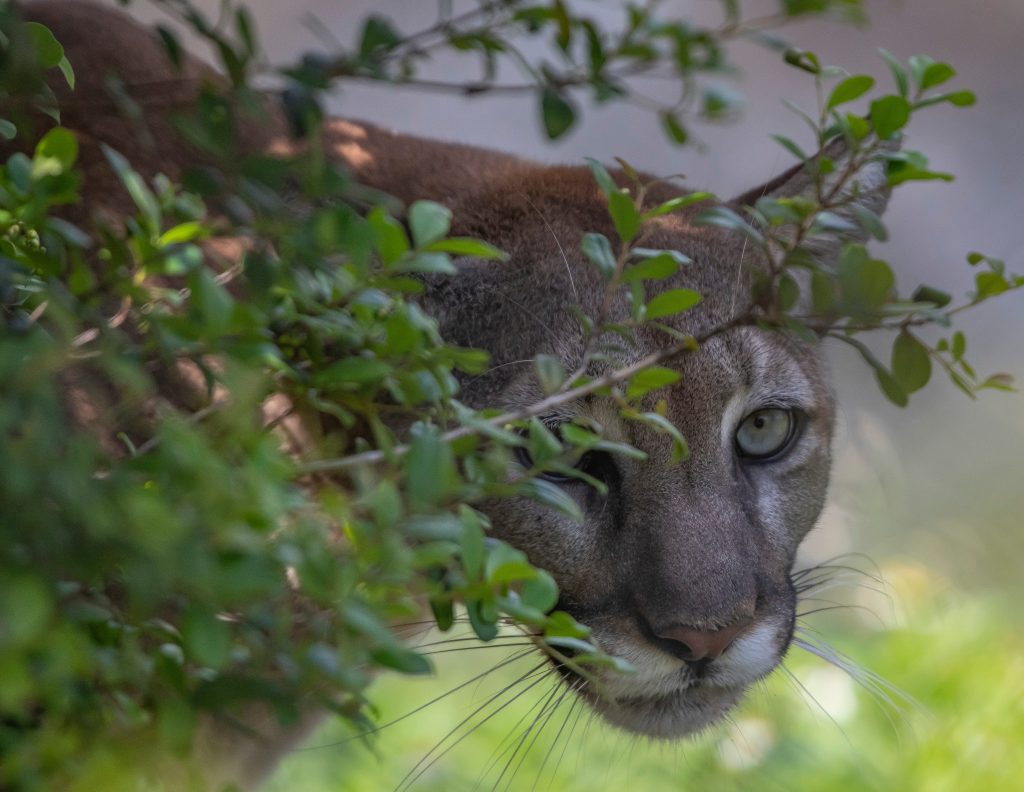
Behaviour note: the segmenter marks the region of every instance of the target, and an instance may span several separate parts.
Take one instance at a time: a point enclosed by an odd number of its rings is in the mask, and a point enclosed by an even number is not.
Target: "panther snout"
[[[753,622],[753,617],[743,617],[725,627],[713,630],[704,630],[686,625],[675,625],[654,633],[662,642],[662,646],[671,650],[674,655],[689,663],[717,659]]]

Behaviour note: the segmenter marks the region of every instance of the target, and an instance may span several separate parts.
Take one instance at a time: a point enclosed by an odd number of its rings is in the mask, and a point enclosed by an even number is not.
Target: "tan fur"
[[[604,695],[586,685],[580,694],[610,721],[634,732],[669,738],[690,734],[721,718],[752,683],[772,670],[788,647],[794,618],[794,592],[789,576],[797,546],[818,517],[827,487],[834,407],[816,349],[787,336],[743,326],[714,337],[700,351],[669,362],[683,374],[679,383],[646,399],[647,409],[664,397],[667,417],[686,435],[692,454],[684,463],[673,462],[666,436],[624,419],[606,402],[595,398],[568,405],[552,421],[584,416],[601,424],[610,438],[627,441],[648,454],[646,461],[611,459],[601,471],[610,489],[607,497],[576,483],[564,486],[586,515],[581,525],[529,501],[502,500],[485,505],[497,536],[524,550],[533,562],[553,572],[563,595],[559,605],[593,627],[598,645],[631,661],[639,671],[633,676],[604,675]],[[507,250],[511,259],[502,265],[460,259],[458,277],[431,279],[423,304],[436,316],[448,341],[487,348],[494,364],[488,375],[464,380],[461,398],[469,404],[522,407],[542,396],[528,360],[540,352],[557,356],[570,371],[583,356],[583,338],[566,308],[575,304],[594,314],[604,299],[603,281],[578,250],[584,231],[614,236],[603,197],[585,167],[542,166],[492,151],[401,135],[348,119],[327,122],[323,139],[330,154],[348,165],[362,182],[390,193],[406,203],[425,197],[453,208],[457,232],[481,237]],[[98,150],[102,141],[123,152],[147,178],[161,171],[174,178],[198,156],[178,139],[169,118],[188,105],[200,82],[219,78],[193,57],[181,75],[174,74],[156,38],[117,13],[85,4],[50,0],[30,5],[30,14],[53,29],[79,74],[80,87],[72,96],[54,80],[65,111],[64,123],[80,134],[86,201],[70,218],[87,225],[91,214],[128,212],[127,197]],[[687,214],[667,216],[649,225],[643,245],[682,251],[694,262],[652,289],[691,287],[705,295],[700,308],[667,321],[679,331],[697,335],[748,311],[750,278],[762,263],[739,235],[720,229],[692,226]],[[305,728],[284,731],[255,715],[252,722],[263,734],[255,741],[210,730],[202,740],[211,778],[252,783],[267,772],[281,746],[294,742]],[[785,458],[769,464],[747,464],[737,458],[732,440],[739,421],[756,409],[782,403],[806,415],[803,433]],[[669,637],[684,628],[708,631],[749,620],[753,622],[718,660],[695,667]],[[245,148],[284,153],[292,148],[275,104],[268,99],[260,117],[245,125]],[[117,73],[145,112],[142,123],[121,118],[103,88],[107,72]],[[764,193],[793,194],[807,187],[796,171],[743,197],[750,201]],[[642,331],[620,362],[637,359],[665,345],[664,334]],[[172,392],[189,379],[187,372],[168,372],[161,386]],[[886,195],[867,188],[859,200],[881,212]],[[79,398],[82,417],[96,419],[96,393]],[[629,315],[624,299],[607,305],[611,320]],[[651,193],[652,202],[682,191],[663,186]],[[610,364],[590,368],[597,375]]]

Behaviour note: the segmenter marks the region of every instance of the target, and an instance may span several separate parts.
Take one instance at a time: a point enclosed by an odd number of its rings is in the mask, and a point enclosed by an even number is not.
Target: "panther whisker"
[[[474,642],[486,645],[495,645],[495,641],[521,640],[523,636],[518,634],[500,633],[489,641],[483,641],[474,634],[447,638],[420,644],[413,647],[417,650],[456,643],[469,643]]]
[[[519,697],[544,681],[549,672],[544,662],[539,664],[504,687],[489,698],[444,735],[419,761],[403,778],[393,790],[396,792],[409,789],[427,770],[481,726],[502,711]],[[538,677],[523,690],[502,704],[460,736],[439,753],[434,753],[465,725],[494,702],[522,683],[534,676]]]
[[[535,361],[532,357],[527,359],[524,359],[509,361],[490,367],[485,371],[469,379],[466,384],[467,388],[477,381],[500,369],[508,366],[517,365],[531,364]]]
[[[294,748],[291,752],[302,752],[339,746],[377,733],[389,727],[407,719],[453,694],[508,665],[529,656],[532,652],[532,648],[517,653],[507,658],[423,704],[406,713],[383,724],[344,739],[316,745]]]
[[[487,763],[479,774],[474,785],[474,790],[478,789],[485,778],[511,748],[520,727],[533,711],[540,707],[544,699],[543,694],[525,711],[507,731],[505,735],[491,751]],[[557,681],[550,692],[553,694],[557,689]]]
[[[425,652],[419,652],[420,655],[429,656],[449,653],[475,651],[486,649],[503,648],[528,647],[535,648],[535,644],[531,642],[503,643],[498,644],[481,642],[476,645],[434,650]]]
[[[541,220],[550,234],[556,245],[562,258],[572,291],[576,302],[579,302],[579,294],[572,275],[572,270],[567,256],[560,240],[546,217],[529,197],[525,191],[520,191],[520,194]]]
[[[562,692],[551,708],[538,729],[520,761],[520,764],[530,752],[542,733],[548,726],[566,699],[574,695],[574,691],[572,687],[566,686],[562,686]],[[543,770],[544,762],[538,772],[538,780]],[[551,749],[545,755],[545,763]],[[513,779],[518,769],[513,774]],[[556,740],[558,735],[556,734]]]
[[[581,718],[586,709],[583,699],[577,695],[567,715],[567,721],[575,710],[576,715],[573,719],[572,725],[560,752],[553,771],[552,778],[547,787],[550,790],[553,780],[556,776],[570,744],[572,744],[575,732]],[[574,692],[577,693],[581,690],[585,683],[581,681],[576,686]]]
[[[835,604],[813,608],[809,610],[795,613],[797,618],[803,618],[820,613],[839,610],[849,610],[862,611],[873,617],[884,627],[886,622],[873,610],[869,607],[864,605],[835,603]]]
[[[860,665],[843,653],[830,646],[822,639],[810,633],[814,632],[805,626],[801,626],[796,629],[800,635],[794,637],[793,644],[832,665],[847,674],[850,678],[871,695],[892,725],[894,732],[899,733],[895,723],[892,719],[890,712],[899,714],[904,723],[910,724],[904,709],[908,705],[920,712],[927,712],[926,708],[913,696],[876,673]]]
[[[800,595],[813,591],[821,593],[840,588],[853,588],[860,589],[878,594],[891,602],[891,595],[885,589],[874,586],[851,577],[839,576],[834,576],[825,578],[808,580],[801,585],[795,586],[796,593]]]
[[[791,578],[796,585],[807,585],[813,580],[820,582],[827,582],[834,579],[861,578],[866,578],[872,583],[884,586],[884,580],[856,568],[843,565],[828,565],[809,568],[791,574]]]
[[[518,755],[519,759],[506,785],[506,790],[509,789],[523,762],[535,744],[538,737],[550,720],[550,716],[561,702],[568,691],[557,680],[540,710],[526,729],[517,743],[512,753],[492,787],[492,792],[497,792],[503,778]],[[532,731],[534,736],[520,756],[520,751]],[[554,700],[554,705],[550,704]]]
[[[565,692],[559,702],[559,706],[565,697],[571,695],[571,705],[566,709],[566,714],[562,721],[561,725],[549,745],[533,783],[531,787],[531,792],[535,791],[553,751],[560,739],[576,707],[582,700],[575,695],[584,683],[580,681],[567,686]],[[557,764],[554,772],[557,772]],[[563,755],[565,747],[563,744]]]
[[[853,744],[848,735],[839,723],[832,715],[808,689],[790,669],[784,665],[780,665],[782,672],[798,687],[798,692],[802,692],[804,697],[814,703],[821,711],[833,724],[843,736],[847,743],[853,748]]]
[[[848,552],[831,557],[791,573],[798,577],[819,570],[825,570],[840,569],[871,578],[880,583],[884,582],[884,578],[876,562],[868,554],[853,552]],[[862,559],[875,569],[872,573],[851,564],[839,563],[845,559]]]

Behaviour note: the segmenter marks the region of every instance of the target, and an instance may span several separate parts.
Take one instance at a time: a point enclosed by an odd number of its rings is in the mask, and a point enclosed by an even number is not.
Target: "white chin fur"
[[[600,640],[605,650],[628,659],[636,668],[636,673],[602,675],[599,694],[588,685],[584,695],[593,708],[611,723],[632,732],[662,739],[683,737],[700,731],[718,720],[734,706],[752,683],[768,674],[780,662],[783,639],[784,618],[778,617],[763,620],[739,637],[720,658],[713,662],[701,679],[694,678],[684,663],[654,648],[631,641]]]

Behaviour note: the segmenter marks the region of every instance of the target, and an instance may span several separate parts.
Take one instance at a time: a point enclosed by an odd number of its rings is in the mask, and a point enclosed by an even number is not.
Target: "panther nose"
[[[714,660],[720,656],[752,622],[753,618],[743,618],[725,627],[714,630],[704,630],[685,625],[675,625],[656,633],[658,637],[676,644],[673,652],[686,662],[696,662],[704,660]]]

